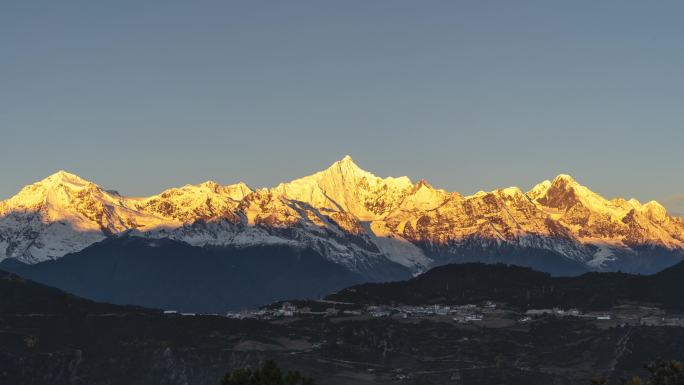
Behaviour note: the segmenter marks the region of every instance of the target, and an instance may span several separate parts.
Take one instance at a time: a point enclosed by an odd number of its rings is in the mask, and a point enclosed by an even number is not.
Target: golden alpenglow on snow
[[[300,1],[151,1],[1,0],[0,13],[0,385],[684,385],[684,1]]]
[[[414,183],[407,177],[380,178],[356,165],[350,156],[346,156],[323,171],[270,188],[251,189],[242,182],[226,186],[211,182],[170,189],[150,197],[124,197],[63,171],[22,189],[18,194],[0,204],[0,250],[3,258],[15,258],[28,264],[58,258],[109,237],[130,233],[151,238],[169,238],[200,246],[246,246],[260,244],[278,244],[314,248],[332,261],[353,269],[361,260],[383,256],[416,272],[450,261],[462,250],[473,247],[494,250],[504,247],[540,249],[597,270],[623,268],[622,259],[638,258],[643,249],[661,249],[675,254],[684,250],[684,220],[669,215],[658,202],[641,203],[633,199],[605,199],[565,174],[540,183],[527,192],[511,187],[467,196],[434,188],[424,180]]]

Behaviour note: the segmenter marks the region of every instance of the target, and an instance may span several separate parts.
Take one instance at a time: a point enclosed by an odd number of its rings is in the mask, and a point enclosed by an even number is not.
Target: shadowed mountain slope
[[[260,305],[284,298],[315,298],[353,284],[370,281],[409,278],[410,272],[400,265],[389,263],[381,268],[373,269],[366,275],[355,273],[329,261],[313,250],[274,245],[235,249],[221,248],[214,249],[191,246],[182,242],[165,239],[150,239],[135,237],[110,238],[76,253],[67,255],[57,260],[31,265],[3,262],[0,266],[23,276],[94,300],[120,304],[131,304],[182,311],[221,312]],[[372,275],[383,271],[387,276]]]

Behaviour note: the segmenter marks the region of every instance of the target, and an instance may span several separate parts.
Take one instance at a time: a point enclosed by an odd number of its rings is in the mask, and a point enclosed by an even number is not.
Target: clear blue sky
[[[672,208],[684,213],[684,79],[684,3],[677,1],[403,1],[399,0],[289,1],[59,1],[5,0],[0,3],[0,198],[8,197],[24,185],[62,168],[130,195],[152,194],[168,187],[212,179],[225,184],[242,180],[253,186],[269,186],[322,168],[349,153],[363,167],[381,176],[398,175],[427,179],[435,186],[467,193],[511,185],[524,187],[566,172],[603,195],[664,200]]]

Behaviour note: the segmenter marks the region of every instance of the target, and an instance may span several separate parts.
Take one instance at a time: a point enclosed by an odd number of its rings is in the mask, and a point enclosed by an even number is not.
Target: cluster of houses
[[[434,305],[412,306],[369,306],[364,309],[354,310],[337,310],[334,305],[322,311],[313,311],[308,307],[299,307],[289,302],[285,302],[278,308],[244,310],[237,312],[228,312],[224,316],[234,319],[257,319],[268,320],[289,317],[310,315],[315,316],[364,316],[373,318],[392,317],[396,318],[431,317],[452,317],[454,321],[465,322],[481,321],[485,312],[497,308],[493,302],[487,302],[482,306],[474,305],[452,306]],[[172,310],[165,310],[164,315],[196,316],[196,313],[183,313]],[[218,316],[218,314],[201,314],[205,315],[213,315]]]
[[[482,306],[472,304],[457,306],[430,305],[389,307],[387,306],[370,306],[366,308],[366,314],[375,318],[392,316],[402,318],[410,318],[417,317],[421,318],[430,317],[451,317],[454,321],[467,323],[470,322],[482,321],[485,314],[496,309],[496,304],[489,301]]]
[[[229,318],[238,319],[262,319],[267,320],[288,317],[293,317],[299,314],[313,314],[309,308],[298,308],[296,305],[289,302],[283,302],[279,308],[248,310],[243,310],[239,312],[230,312],[225,315]]]
[[[285,302],[276,308],[269,308],[229,312],[224,316],[234,319],[254,319],[269,320],[300,316],[352,316],[374,318],[390,317],[399,319],[416,318],[438,318],[443,320],[447,318],[460,323],[469,323],[481,321],[496,311],[498,305],[488,300],[485,304],[477,305],[471,304],[458,306],[432,305],[425,305],[411,306],[407,305],[391,306],[383,305],[369,306],[363,309],[347,310],[342,311],[336,308],[334,303],[330,303],[330,307],[320,311],[313,311],[308,307],[298,307],[293,303]],[[541,316],[572,317],[602,321],[613,321],[623,325],[668,326],[684,327],[684,318],[665,317],[664,314],[655,314],[657,309],[646,308],[639,311],[615,312],[592,312],[584,313],[577,309],[549,308],[551,309],[529,309],[518,319],[518,323],[525,323]],[[165,310],[164,315],[196,316],[196,313],[185,313],[172,310]],[[201,314],[205,316],[221,316],[218,314]]]
[[[302,316],[337,316],[341,314],[349,314],[346,312],[342,312],[333,305],[321,311],[315,311],[308,307],[298,307],[294,304],[289,302],[283,302],[279,308],[268,308],[253,310],[243,310],[239,312],[230,312],[225,315],[229,318],[238,319],[256,319],[269,320],[287,317]]]
[[[554,315],[560,317],[571,317],[586,318],[600,320],[610,320],[613,318],[611,314],[607,313],[596,313],[592,312],[588,313],[583,313],[577,309],[570,309],[566,310],[558,308],[553,308],[551,309],[530,309],[526,311],[526,317],[521,318],[521,321],[529,321],[533,317],[541,316],[546,315]]]
[[[299,309],[293,304],[286,302],[280,308],[274,309],[261,309],[245,310],[238,312],[227,312],[224,317],[236,319],[272,319],[284,317],[292,317],[300,313],[305,313],[307,309]],[[206,314],[201,314],[185,312],[179,312],[175,310],[166,310],[162,312],[165,315],[194,316],[200,315],[203,316],[222,316],[216,313]]]
[[[237,319],[262,319],[266,320],[287,317],[312,315],[325,316],[357,316],[374,318],[391,317],[395,318],[432,317],[453,317],[453,321],[466,322],[481,321],[486,310],[494,309],[496,305],[492,303],[488,303],[483,306],[472,305],[456,306],[431,305],[417,306],[368,306],[364,309],[348,310],[341,311],[333,306],[328,308],[324,311],[313,311],[307,307],[298,308],[293,303],[285,302],[280,308],[270,309],[246,310],[226,314],[227,317]]]
[[[525,322],[529,321],[534,317],[546,315],[552,315],[560,317],[573,317],[603,321],[613,321],[619,325],[667,326],[684,327],[684,318],[672,317],[666,317],[662,311],[656,308],[641,307],[630,311],[602,312],[593,312],[583,313],[577,309],[573,309],[565,310],[557,308],[549,309],[531,309],[526,312],[524,317],[518,321]]]
[[[653,316],[649,317],[644,317],[640,318],[640,324],[646,326],[667,326],[684,327],[684,318],[671,318],[659,316]]]

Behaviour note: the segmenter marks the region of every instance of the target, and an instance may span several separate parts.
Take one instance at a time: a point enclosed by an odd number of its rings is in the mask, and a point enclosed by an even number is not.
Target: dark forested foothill
[[[648,377],[643,365],[657,357],[673,360],[684,358],[684,328],[638,325],[610,326],[595,320],[552,316],[535,318],[523,323],[510,318],[505,326],[454,323],[449,317],[439,319],[345,316],[333,312],[329,315],[304,315],[270,320],[232,319],[218,315],[186,314],[164,314],[160,311],[128,306],[111,305],[89,301],[4,272],[0,277],[0,346],[0,384],[63,385],[82,384],[101,385],[217,385],[229,372],[228,381],[253,378],[255,370],[249,371],[243,368],[259,368],[270,359],[289,371],[304,373],[300,381],[297,375],[288,377],[304,384],[304,375],[323,385],[403,383],[433,385],[455,384],[566,385],[586,385],[595,377],[606,377],[613,383],[621,378]],[[526,269],[521,270],[519,276],[510,273],[519,267],[473,265],[461,267],[479,281],[500,282],[499,289],[483,294],[502,293],[502,288],[535,287],[529,283],[548,285],[548,276]],[[406,299],[395,297],[402,302],[444,298],[429,296],[421,285],[412,292],[398,291],[407,295]],[[602,275],[592,275],[581,280],[594,289],[601,286],[591,282]],[[354,306],[347,303],[319,301],[324,306]],[[670,281],[675,288],[677,271],[672,269]],[[281,373],[284,382],[287,375],[284,369]],[[473,302],[480,295],[473,291]]]
[[[604,309],[624,301],[633,301],[659,303],[668,308],[684,310],[684,303],[681,299],[681,294],[684,290],[684,262],[649,276],[620,273],[588,273],[574,277],[554,277],[547,273],[536,271],[530,268],[501,264],[470,263],[447,265],[438,267],[407,281],[383,283],[368,283],[350,287],[327,297],[331,300],[370,304],[388,304],[392,303],[413,304],[461,304],[474,303],[488,300],[499,301],[521,308],[572,307],[583,309]]]

